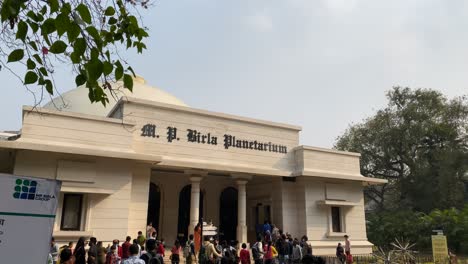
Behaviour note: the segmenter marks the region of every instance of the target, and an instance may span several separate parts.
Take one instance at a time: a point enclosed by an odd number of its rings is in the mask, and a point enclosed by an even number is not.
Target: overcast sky
[[[171,93],[192,107],[302,126],[301,144],[331,148],[336,139],[349,125],[371,115],[386,104],[385,92],[395,85],[438,89],[450,97],[467,94],[468,62],[468,0],[404,0],[400,1],[354,0],[240,0],[234,1],[202,0],[184,1],[158,0],[153,8],[144,14],[144,24],[150,28],[150,36],[144,56],[137,56],[127,53],[134,68],[150,84]],[[2,90],[0,109],[1,115],[0,130],[20,129],[21,124],[21,106],[34,104],[34,99],[11,74],[4,70],[0,74]],[[58,72],[59,91],[64,92],[75,86],[69,67],[64,66]]]

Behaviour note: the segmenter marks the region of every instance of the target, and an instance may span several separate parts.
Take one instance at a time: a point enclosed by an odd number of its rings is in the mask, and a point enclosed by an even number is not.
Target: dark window
[[[83,195],[81,194],[64,194],[61,222],[61,230],[77,231],[80,230],[82,213],[82,209]]]
[[[335,232],[342,232],[341,217],[340,207],[331,207],[332,226],[332,231]]]

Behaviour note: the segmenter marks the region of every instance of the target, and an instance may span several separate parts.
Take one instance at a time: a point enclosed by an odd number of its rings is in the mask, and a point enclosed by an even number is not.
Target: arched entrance
[[[160,232],[159,226],[161,198],[161,192],[160,187],[153,183],[150,183],[148,202],[147,220],[147,224],[148,223],[152,222],[153,226],[157,231],[158,232]]]
[[[187,185],[183,187],[179,194],[179,199],[178,222],[178,232],[177,237],[183,246],[187,240],[188,236],[188,227],[190,224],[190,218],[191,196],[191,185]],[[202,218],[203,216],[203,208],[204,192],[202,191],[200,192],[199,217]]]
[[[223,190],[220,196],[220,224],[219,228],[220,232],[220,240],[225,240],[229,242],[234,240],[235,242],[237,236],[236,232],[237,228],[238,212],[238,190],[232,187],[228,187]]]

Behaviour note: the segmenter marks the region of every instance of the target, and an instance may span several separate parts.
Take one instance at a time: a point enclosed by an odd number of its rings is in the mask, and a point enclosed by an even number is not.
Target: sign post
[[[47,263],[57,204],[58,197],[61,186],[61,182],[55,180],[51,180],[28,177],[23,177],[7,174],[0,174],[0,256],[5,263]],[[34,245],[34,250],[28,250],[25,255],[24,247],[27,245]]]
[[[448,252],[447,241],[446,236],[439,234],[437,235],[433,235],[431,236],[432,240],[433,260],[435,264],[444,263],[446,263],[448,258]]]

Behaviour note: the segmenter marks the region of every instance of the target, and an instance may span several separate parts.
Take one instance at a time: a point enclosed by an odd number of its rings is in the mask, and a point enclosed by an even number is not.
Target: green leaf
[[[38,77],[36,73],[32,71],[28,71],[25,75],[24,79],[24,83],[25,85],[35,83],[38,79]]]
[[[86,49],[86,42],[84,38],[77,38],[75,42],[73,47],[75,52],[79,55],[83,55]]]
[[[68,40],[70,43],[75,41],[78,36],[79,36],[80,32],[80,27],[75,23],[70,23],[68,27],[67,32]]]
[[[101,49],[102,47],[102,40],[97,29],[93,26],[90,26],[86,28],[86,30],[93,39],[95,42],[98,49]]]
[[[128,70],[132,73],[135,78],[136,76],[136,75],[132,67],[129,66],[127,69]]]
[[[91,60],[99,59],[99,50],[97,48],[93,47],[91,50]]]
[[[53,95],[53,85],[51,81],[52,80],[47,80],[49,79],[45,80],[45,85],[46,89],[49,94]]]
[[[120,62],[121,61],[116,61],[118,62],[115,62],[116,67],[115,72],[115,78],[116,80],[120,80],[123,76],[123,68]]]
[[[27,17],[31,18],[33,21],[38,22],[39,20],[35,12],[34,11],[30,11],[26,14],[27,16]]]
[[[64,14],[68,16],[71,12],[71,4],[67,2],[62,2],[62,7],[60,9],[60,13]]]
[[[50,10],[51,13],[57,12],[59,9],[59,4],[58,0],[49,0]]]
[[[29,45],[36,51],[38,51],[38,48],[35,42],[33,41],[31,41],[27,44]]]
[[[104,75],[108,76],[112,71],[113,69],[113,65],[108,61],[104,61],[103,66],[103,71]]]
[[[100,40],[100,36],[98,31],[94,26],[90,26],[86,28],[86,31],[96,40]]]
[[[34,34],[35,33],[37,32],[39,28],[38,24],[29,19],[28,18],[27,22],[31,28]]]
[[[80,86],[86,83],[86,77],[83,75],[80,74],[76,76],[75,79],[75,84],[78,86]]]
[[[109,25],[113,25],[117,23],[117,19],[115,17],[111,17],[110,19],[109,17],[108,23]]]
[[[133,80],[131,76],[132,75],[126,74],[125,73],[123,79],[124,83],[124,87],[130,90],[131,92],[133,89]]]
[[[98,78],[102,75],[103,71],[103,64],[99,59],[95,59],[93,60],[88,62],[85,66],[88,78],[87,77],[88,81],[96,81],[97,83]]]
[[[38,54],[34,54],[33,56],[35,59],[39,64],[43,64],[42,60]]]
[[[62,53],[66,50],[67,46],[68,45],[64,42],[60,40],[56,40],[52,45],[49,50],[51,53],[58,54]]]
[[[48,74],[47,70],[43,67],[39,68],[39,70],[44,76],[48,76]]]
[[[21,20],[21,21],[18,22],[18,29],[16,35],[16,39],[19,39],[23,41],[24,43],[27,34],[28,28],[28,27],[27,23]]]
[[[107,16],[113,16],[115,14],[115,10],[112,6],[108,6],[105,11],[104,15]]]
[[[30,70],[35,68],[36,67],[36,63],[32,60],[29,58],[28,57],[27,64],[27,69]]]
[[[58,35],[61,36],[67,31],[70,25],[70,21],[67,15],[66,15],[62,13],[58,14],[55,20],[55,25]]]
[[[81,55],[80,55],[75,51],[70,54],[70,58],[73,64],[77,64],[81,62]]]
[[[8,58],[7,62],[13,62],[20,61],[24,56],[24,50],[22,49],[17,49],[13,51],[8,55]]]
[[[45,15],[47,11],[47,7],[45,4],[40,11],[41,14],[44,15]]]
[[[48,19],[44,21],[44,22],[41,26],[41,34],[43,35],[47,35],[53,33],[56,29],[55,23],[55,19],[49,18]]]
[[[76,7],[76,11],[80,14],[80,16],[83,20],[85,22],[88,24],[91,24],[91,16],[90,12],[88,8],[85,4],[82,3]]]

